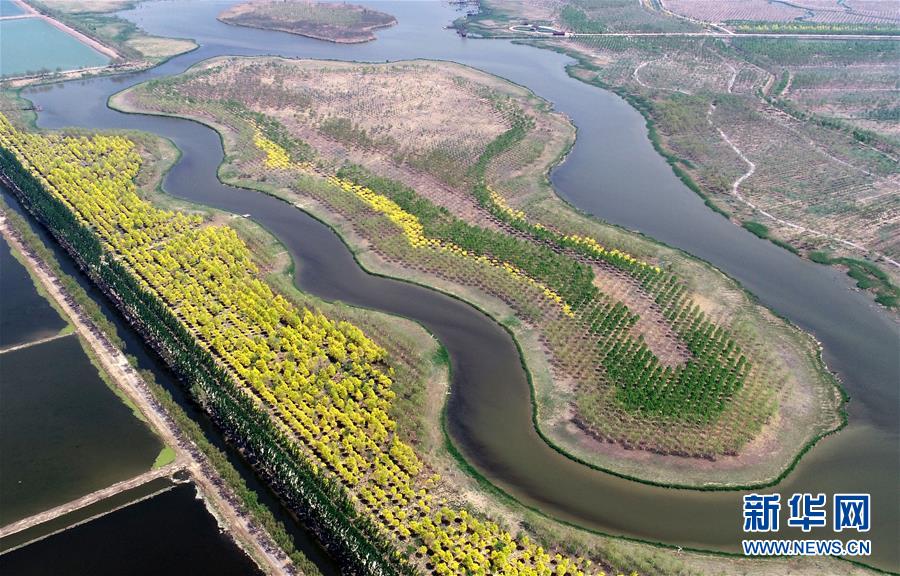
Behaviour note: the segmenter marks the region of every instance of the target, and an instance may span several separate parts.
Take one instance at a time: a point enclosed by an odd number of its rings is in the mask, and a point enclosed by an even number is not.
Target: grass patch
[[[755,221],[750,220],[742,222],[742,226],[747,230],[758,237],[764,239],[769,239],[769,229],[764,225]]]
[[[174,449],[169,446],[164,446],[156,458],[152,466],[152,469],[159,469],[173,462],[176,457],[176,453]]]
[[[865,290],[870,290],[874,292],[876,302],[888,308],[897,308],[900,304],[900,289],[892,283],[890,277],[876,265],[870,262],[853,258],[843,257],[832,258],[825,252],[818,251],[810,253],[808,257],[814,262],[825,265],[839,265],[847,267],[847,275],[854,279],[858,288]]]

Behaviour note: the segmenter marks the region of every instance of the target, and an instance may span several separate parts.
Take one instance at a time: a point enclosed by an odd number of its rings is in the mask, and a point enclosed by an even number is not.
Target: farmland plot
[[[881,0],[864,0],[849,2],[840,2],[836,0],[804,0],[788,2],[774,2],[767,0],[718,0],[714,1],[680,0],[662,0],[663,6],[675,13],[705,22],[724,23],[738,21],[761,22],[790,22],[795,21],[829,23],[864,24],[880,24],[900,22],[895,3]]]
[[[784,222],[772,219],[774,227],[807,244],[832,247],[836,239],[843,239],[896,258],[900,253],[900,244],[896,232],[900,210],[900,195],[895,194],[900,184],[900,171],[887,170],[882,174],[868,170],[862,162],[845,161],[847,149],[841,149],[841,144],[854,148],[853,142],[816,144],[803,137],[805,132],[797,122],[770,109],[755,111],[741,105],[735,106],[723,100],[712,115],[712,120],[716,125],[726,127],[728,137],[756,167],[755,173],[743,182],[741,187],[756,206]],[[800,230],[791,223],[807,229]]]

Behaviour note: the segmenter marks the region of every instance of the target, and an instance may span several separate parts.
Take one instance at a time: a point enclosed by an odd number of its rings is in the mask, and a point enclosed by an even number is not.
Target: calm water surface
[[[109,62],[108,58],[70,35],[39,18],[21,18],[23,19],[0,20],[0,76],[16,76],[36,73],[41,70],[67,70],[104,65]]]
[[[897,326],[876,309],[868,296],[851,291],[849,281],[839,271],[808,263],[734,226],[712,212],[677,180],[649,143],[641,116],[617,96],[568,78],[563,67],[571,60],[558,54],[503,42],[461,39],[439,28],[457,14],[441,4],[418,2],[379,2],[372,5],[397,15],[400,25],[381,32],[377,42],[355,46],[336,45],[285,34],[225,26],[213,18],[228,2],[148,3],[124,14],[152,33],[196,38],[202,48],[144,74],[78,82],[28,91],[24,95],[43,106],[38,123],[45,127],[141,128],[172,138],[185,154],[166,180],[166,189],[178,196],[239,213],[248,213],[280,238],[298,263],[298,285],[314,294],[413,317],[431,329],[449,350],[455,374],[447,411],[451,435],[468,460],[486,476],[526,504],[593,529],[699,548],[735,551],[741,536],[740,492],[718,493],[664,490],[626,481],[576,465],[547,447],[532,430],[528,389],[513,344],[504,331],[471,307],[425,289],[364,274],[338,238],[320,223],[272,198],[220,185],[214,175],[222,154],[217,135],[204,127],[180,120],[117,114],[104,106],[107,96],[139,81],[178,72],[197,61],[219,54],[261,54],[374,61],[421,57],[460,61],[525,85],[569,115],[579,129],[579,141],[565,163],[554,172],[553,181],[561,196],[598,217],[642,232],[705,259],[742,282],[759,300],[813,334],[823,343],[826,362],[841,375],[851,396],[851,425],[842,433],[820,443],[776,490],[782,492],[872,492],[875,505],[872,562],[891,569],[900,566],[897,481],[900,476],[898,417],[900,370]],[[830,531],[812,536],[831,537]]]
[[[55,335],[66,327],[66,323],[45,298],[38,293],[25,267],[13,257],[8,243],[0,236],[0,292],[3,302],[0,306],[0,349],[2,349]]]
[[[0,556],[0,573],[21,576],[60,574],[71,576],[156,576],[162,574],[214,574],[218,576],[243,576],[261,574],[255,564],[223,533],[196,495],[196,488],[191,484],[184,484],[164,493]]]
[[[76,336],[69,336],[0,355],[0,525],[26,517],[147,471],[162,447],[161,442],[104,383],[84,352]]]
[[[23,9],[16,3],[11,0],[0,0],[0,16],[4,17],[17,15],[24,14],[25,10]]]

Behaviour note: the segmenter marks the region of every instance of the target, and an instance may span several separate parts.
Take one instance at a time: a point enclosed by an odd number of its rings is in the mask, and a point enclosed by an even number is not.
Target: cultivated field
[[[388,14],[360,6],[342,3],[313,2],[305,0],[257,0],[229,7],[217,18],[226,23],[257,28],[282,31],[318,39],[342,43],[357,43],[375,40],[374,30],[391,26],[396,24],[396,19]]]
[[[713,1],[681,0],[660,0],[661,5],[674,13],[704,22],[729,23],[738,21],[755,22],[789,22],[881,25],[888,24],[897,25],[900,21],[896,3],[890,0],[854,0],[847,2],[836,0],[803,0],[788,2],[773,2],[766,0],[717,0]]]
[[[542,424],[553,438],[605,465],[634,472],[635,460],[625,448],[653,456],[657,470],[640,457],[641,474],[677,482],[709,481],[720,466],[745,479],[775,476],[801,444],[835,424],[837,398],[816,357],[811,341],[771,317],[719,274],[675,252],[574,214],[548,188],[542,174],[566,150],[574,135],[570,124],[525,90],[459,65],[425,62],[366,65],[268,59],[221,58],[201,63],[177,78],[150,82],[115,98],[115,106],[193,117],[216,126],[222,132],[229,160],[221,174],[226,180],[263,189],[304,205],[335,225],[364,250],[359,257],[372,269],[434,285],[480,305],[505,321],[522,343],[537,386]],[[776,433],[793,439],[779,449],[754,440]],[[794,421],[781,417],[783,409],[795,412]]]
[[[590,33],[611,32],[683,32],[700,30],[700,27],[688,20],[664,16],[659,12],[648,8],[644,2],[628,0],[572,0],[560,3],[557,19],[564,29],[574,32]]]

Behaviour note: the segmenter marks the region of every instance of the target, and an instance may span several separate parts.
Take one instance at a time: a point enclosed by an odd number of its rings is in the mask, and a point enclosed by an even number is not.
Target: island
[[[392,15],[358,5],[335,2],[312,2],[304,0],[263,0],[239,4],[224,11],[217,17],[221,21],[228,24],[280,31],[337,43],[362,43],[376,39],[373,30],[394,26],[398,22]]]

